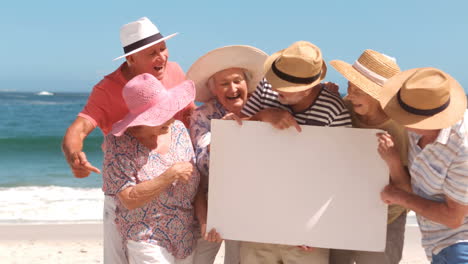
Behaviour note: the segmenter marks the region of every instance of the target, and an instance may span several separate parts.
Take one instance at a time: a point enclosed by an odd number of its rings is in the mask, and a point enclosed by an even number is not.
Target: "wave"
[[[40,106],[45,105],[43,106],[52,105],[58,105],[56,106],[63,105],[83,105],[83,103],[82,102],[72,101],[59,101],[61,102],[55,101],[38,100],[22,99],[11,100],[11,99],[7,101],[5,100],[0,101],[0,105],[9,106],[14,106],[18,105],[21,106],[25,105],[29,107],[36,106]],[[22,97],[18,97],[16,98],[20,98]]]
[[[47,186],[43,187],[37,186],[31,186],[29,187],[0,188],[0,222],[13,224],[24,223],[47,223],[70,222],[98,222],[102,221],[102,212],[104,196],[100,188],[76,188],[53,186]]]
[[[7,137],[3,136],[5,137],[0,137],[0,149],[7,149],[11,152],[15,151],[19,151],[23,152],[25,151],[32,152],[30,151],[51,152],[61,152],[61,144],[64,136],[53,136],[31,137]],[[100,148],[103,140],[101,136],[95,136],[86,138],[85,143],[85,150],[92,151],[96,151],[101,152]]]

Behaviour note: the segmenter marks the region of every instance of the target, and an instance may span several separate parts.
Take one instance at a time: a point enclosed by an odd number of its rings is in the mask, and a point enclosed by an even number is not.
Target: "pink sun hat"
[[[195,86],[193,82],[189,80],[185,81],[178,85],[167,90],[162,83],[151,74],[145,73],[132,78],[124,87],[122,92],[123,98],[130,112],[121,120],[115,123],[112,128],[111,133],[116,136],[121,136],[129,126],[130,127],[143,125],[148,126],[158,126],[163,124],[169,120],[178,112],[184,108],[195,99]]]

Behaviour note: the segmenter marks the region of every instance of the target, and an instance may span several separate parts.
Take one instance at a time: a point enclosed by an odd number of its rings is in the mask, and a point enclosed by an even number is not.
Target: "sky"
[[[382,1],[369,0],[275,1],[252,0],[220,1],[162,1],[158,0],[146,1],[88,1],[19,1],[3,2],[0,11],[0,30],[3,34],[0,43],[1,57],[0,72],[0,90],[28,91],[81,92],[88,93],[103,76],[115,70],[123,61],[111,61],[123,53],[119,37],[119,30],[122,25],[144,16],[150,18],[164,35],[180,32],[177,36],[167,41],[171,60],[178,62],[186,72],[195,60],[210,50],[227,45],[241,44],[254,46],[271,54],[300,40],[310,41],[320,47],[327,62],[338,59],[353,63],[365,49],[372,49],[397,58],[397,62],[403,70],[418,67],[437,67],[452,75],[468,92],[468,0],[437,1],[431,0],[404,0]],[[341,92],[346,92],[346,80],[330,66],[325,80],[339,83]]]

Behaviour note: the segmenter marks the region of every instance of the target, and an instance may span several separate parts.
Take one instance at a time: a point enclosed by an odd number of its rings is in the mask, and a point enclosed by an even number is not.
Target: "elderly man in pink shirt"
[[[125,58],[126,60],[117,70],[103,78],[99,83],[95,85],[86,105],[67,130],[62,145],[63,152],[75,177],[82,178],[89,176],[91,172],[100,173],[99,169],[93,166],[87,159],[85,154],[82,150],[84,139],[98,126],[106,136],[110,132],[112,125],[123,118],[129,111],[122,97],[122,90],[126,83],[134,77],[143,73],[149,73],[156,77],[165,87],[169,89],[179,84],[185,80],[185,74],[177,63],[168,61],[169,54],[165,41],[178,33],[163,37],[157,28],[148,18],[143,17],[122,27],[120,33],[124,54],[116,59]],[[112,198],[106,194],[104,205],[104,263],[118,264],[127,262],[124,253],[121,249],[121,238],[116,229],[114,221],[115,217],[115,204]],[[195,107],[193,102],[175,115],[175,119],[180,120],[187,126],[190,115]]]

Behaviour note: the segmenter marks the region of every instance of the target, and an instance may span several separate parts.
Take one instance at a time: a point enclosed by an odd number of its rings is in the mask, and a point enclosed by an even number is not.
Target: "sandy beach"
[[[4,225],[0,226],[0,248],[1,264],[35,263],[39,264],[44,263],[50,264],[73,263],[103,263],[102,258],[102,224],[51,224],[49,225]],[[422,248],[420,245],[420,235],[418,227],[411,226],[407,228],[405,239],[405,245],[402,263],[407,264],[411,264],[428,263],[426,259]],[[223,263],[223,254],[218,254],[215,264],[219,264]]]

